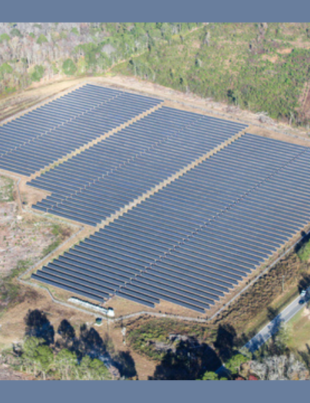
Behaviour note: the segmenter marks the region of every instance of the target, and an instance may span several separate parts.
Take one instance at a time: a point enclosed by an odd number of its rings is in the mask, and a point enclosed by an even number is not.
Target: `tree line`
[[[62,23],[0,23],[0,93],[11,93],[19,89],[24,89],[33,82],[38,82],[44,77],[50,79],[60,74],[64,74],[68,76],[73,76],[101,74],[120,60],[127,60],[134,55],[138,55],[154,47],[160,46],[165,43],[170,43],[174,35],[185,33],[200,25],[195,23]]]

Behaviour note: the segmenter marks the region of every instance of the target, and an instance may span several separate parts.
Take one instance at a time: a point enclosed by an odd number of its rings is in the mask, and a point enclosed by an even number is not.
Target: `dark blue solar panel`
[[[28,175],[46,167],[52,163],[111,130],[159,104],[161,101],[156,99],[107,88],[91,85],[85,85],[22,116],[0,127],[0,168],[13,171],[24,175]]]

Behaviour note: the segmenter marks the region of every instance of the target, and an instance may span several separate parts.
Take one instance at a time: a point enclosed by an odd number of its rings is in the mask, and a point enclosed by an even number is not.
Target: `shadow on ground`
[[[79,336],[77,336],[75,330],[68,320],[64,319],[60,324],[56,332],[59,336],[55,342],[55,333],[54,328],[48,319],[45,313],[37,309],[34,310],[29,310],[24,320],[26,325],[25,332],[25,337],[34,337],[43,338],[48,346],[52,346],[57,349],[65,348],[75,353],[80,361],[86,354],[92,358],[103,357],[119,370],[121,377],[132,378],[137,376],[135,363],[129,351],[121,351],[116,354],[112,341],[107,334],[103,339],[94,327],[88,328],[84,323],[79,330]]]

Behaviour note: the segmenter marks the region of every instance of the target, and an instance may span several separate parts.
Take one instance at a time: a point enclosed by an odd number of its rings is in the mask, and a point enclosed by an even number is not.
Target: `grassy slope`
[[[310,24],[269,24],[268,29],[264,31],[258,24],[242,24],[210,24],[182,38],[178,37],[172,40],[171,44],[153,48],[148,52],[132,61],[126,62],[114,68],[114,72],[130,75],[135,74],[142,78],[182,91],[190,91],[204,97],[211,97],[218,101],[227,101],[256,112],[266,111],[272,118],[306,122],[304,114],[300,109],[300,105],[305,85],[310,79],[310,75],[308,67],[310,59],[310,50],[304,48],[310,47],[307,29],[310,29]],[[210,41],[209,46],[202,44],[207,30],[210,34]]]

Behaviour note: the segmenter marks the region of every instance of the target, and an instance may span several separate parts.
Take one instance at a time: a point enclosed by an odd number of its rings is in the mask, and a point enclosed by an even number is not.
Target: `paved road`
[[[271,321],[247,343],[244,347],[248,348],[250,352],[254,352],[260,348],[271,336],[277,332],[281,323],[286,323],[297,314],[300,310],[304,308],[306,304],[299,304],[301,297],[299,296],[290,304],[278,315]],[[226,376],[228,371],[223,364],[218,370],[214,371],[219,375]]]
[[[299,296],[289,305],[277,316],[270,322],[248,342],[245,346],[249,351],[253,352],[260,348],[271,336],[277,332],[281,323],[285,323],[287,322],[302,309],[305,307],[305,304],[299,304],[301,297]]]

